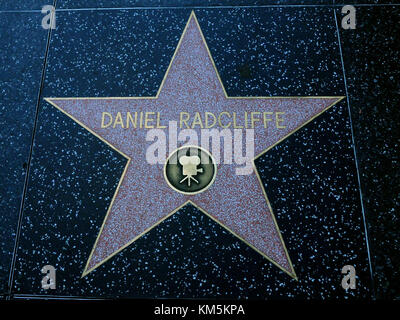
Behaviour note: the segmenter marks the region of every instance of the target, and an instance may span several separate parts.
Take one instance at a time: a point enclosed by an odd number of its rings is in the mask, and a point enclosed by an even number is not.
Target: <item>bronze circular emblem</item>
[[[204,191],[211,186],[215,179],[217,168],[215,161],[211,154],[206,150],[197,146],[185,146],[175,150],[167,159],[164,169],[164,175],[168,185],[176,191],[185,194],[196,194]]]

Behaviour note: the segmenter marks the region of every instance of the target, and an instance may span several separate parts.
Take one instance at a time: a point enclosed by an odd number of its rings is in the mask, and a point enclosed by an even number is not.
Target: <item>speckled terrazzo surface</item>
[[[400,43],[400,7],[386,6],[378,8],[363,7],[357,8],[359,15],[358,24],[360,32],[354,33],[341,32],[344,59],[345,63],[350,104],[352,111],[356,144],[359,154],[359,161],[363,193],[370,234],[370,238],[375,274],[377,297],[382,298],[393,298],[400,299],[400,284],[399,259],[400,245],[398,232],[400,225],[399,215],[400,207],[400,161],[398,152],[400,144],[399,82],[400,70],[398,66]]]
[[[303,4],[310,5],[328,5],[333,3],[333,0],[255,0],[236,0],[234,4],[228,0],[160,0],[76,0],[57,0],[56,3],[57,8],[62,9],[102,8],[116,8],[139,7],[145,8],[150,7],[204,7],[213,6],[217,7],[224,6],[249,6],[272,5],[299,5]],[[0,3],[0,10],[40,10],[45,5],[50,5],[54,3],[54,0],[26,0],[22,1],[2,0]]]
[[[18,216],[24,185],[25,175],[31,142],[31,138],[34,121],[37,97],[38,95],[45,52],[47,35],[37,22],[41,19],[41,14],[13,13],[0,13],[0,44],[1,48],[0,63],[1,67],[0,80],[0,159],[1,166],[0,175],[0,266],[0,292],[6,291],[12,256],[14,248],[15,231],[17,226]]]
[[[258,0],[254,1],[244,0],[237,0],[234,2],[227,0],[179,0],[114,0],[108,1],[80,0],[76,1],[72,0],[64,0],[59,2],[60,8],[86,8],[97,7],[101,8],[114,7],[122,7],[120,8],[129,7],[176,7],[174,6],[183,7],[202,7],[213,6],[217,7],[222,6],[249,6],[272,5],[276,5],[281,4],[285,5],[318,4],[332,4],[332,0]]]
[[[173,7],[207,7],[211,6],[215,7],[230,6],[228,7],[241,6],[249,6],[253,7],[260,6],[268,6],[305,5],[309,6],[316,5],[360,4],[368,4],[372,5],[377,4],[396,4],[398,0],[350,0],[346,1],[342,0],[236,0],[234,3],[229,0],[142,0],[57,0],[56,5],[58,9],[73,9],[96,8],[120,8],[137,7],[141,8]],[[22,1],[2,0],[0,3],[0,10],[39,10],[45,5],[51,5],[56,1],[36,0],[26,0]]]
[[[0,2],[0,10],[41,10],[42,6],[53,3],[53,1],[39,0],[33,0],[17,1],[7,0],[3,0],[1,1]],[[37,18],[41,20],[42,17]]]
[[[41,266],[52,263],[57,269],[57,288],[52,294],[64,296],[99,297],[260,298],[264,299],[281,298],[370,298],[372,293],[347,104],[342,101],[256,161],[261,178],[268,195],[299,281],[292,279],[190,204],[82,279],[80,277],[126,162],[123,157],[45,101],[41,100],[39,117],[16,265],[13,293],[41,295],[50,293],[40,289]],[[332,7],[301,8],[208,9],[195,10],[228,95],[236,96],[277,95],[281,96],[346,95],[335,21]],[[148,96],[155,95],[190,13],[187,9],[135,10],[64,12],[57,13],[57,28],[52,35],[42,97],[121,96]],[[357,290],[345,292],[340,285],[341,277],[340,270],[344,264],[354,264],[358,277]],[[386,296],[393,296],[394,288],[389,286]],[[349,41],[341,32],[343,46]],[[357,83],[347,85],[357,92]],[[387,267],[384,274],[391,274]]]

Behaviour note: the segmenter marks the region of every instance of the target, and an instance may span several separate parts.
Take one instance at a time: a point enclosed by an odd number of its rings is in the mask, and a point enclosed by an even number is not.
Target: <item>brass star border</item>
[[[256,167],[254,161],[312,121],[317,117],[345,98],[345,96],[310,96],[306,97],[300,96],[275,96],[269,97],[261,96],[253,97],[249,96],[241,97],[228,96],[200,26],[194,11],[192,11],[183,31],[160,86],[157,92],[156,96],[144,97],[82,97],[44,98],[44,100],[59,110],[120,154],[128,160],[125,166],[101,227],[99,231],[94,245],[88,259],[81,277],[84,277],[130,245],[145,234],[160,224],[189,203],[232,234],[261,255],[281,270],[297,281],[298,279],[277,222],[271,205]],[[129,165],[132,159],[114,146],[105,139],[58,106],[52,101],[63,100],[87,100],[132,99],[158,99],[160,93],[162,89],[175,57],[181,45],[182,40],[188,27],[189,21],[193,18],[198,27],[204,44],[226,99],[271,99],[294,98],[312,99],[331,98],[337,98],[337,100],[320,112],[315,115],[275,143],[257,155],[252,160],[252,166],[262,190],[265,199],[269,209],[289,263],[292,272],[287,271],[276,262],[240,236],[228,228],[205,210],[193,202],[189,200],[184,203],[168,214],[152,226],[137,236],[96,265],[89,269],[88,266],[113,204]]]

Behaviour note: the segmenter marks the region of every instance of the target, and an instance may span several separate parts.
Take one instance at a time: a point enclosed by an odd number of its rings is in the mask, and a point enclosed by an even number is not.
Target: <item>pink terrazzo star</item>
[[[156,97],[98,98],[47,98],[46,100],[112,146],[129,159],[95,244],[82,275],[86,275],[168,217],[189,201],[292,277],[297,278],[269,204],[256,172],[249,175],[235,175],[235,165],[220,163],[214,183],[204,192],[194,195],[181,194],[170,188],[163,177],[163,165],[150,165],[146,160],[145,155],[149,142],[145,140],[148,129],[127,129],[120,126],[101,128],[102,112],[107,112],[111,114],[131,112],[160,112],[164,121],[179,119],[180,112],[212,112],[216,114],[225,111],[236,112],[242,124],[244,111],[251,112],[267,111],[274,112],[285,112],[285,129],[279,129],[269,126],[265,129],[260,121],[255,129],[255,155],[259,154],[275,145],[293,132],[342,99],[344,97],[321,97],[243,98],[227,97],[214,65],[195,15],[192,12],[174,56]]]

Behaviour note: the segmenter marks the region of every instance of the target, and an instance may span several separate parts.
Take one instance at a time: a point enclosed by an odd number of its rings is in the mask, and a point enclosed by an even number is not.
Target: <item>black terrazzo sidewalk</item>
[[[398,152],[400,141],[399,85],[400,7],[371,1],[348,1],[357,7],[357,25],[355,30],[343,30],[340,23],[342,6],[329,0],[279,1],[268,0],[235,2],[236,8],[227,1],[79,1],[57,0],[56,29],[49,32],[41,27],[43,1],[1,1],[0,6],[0,115],[1,174],[0,223],[0,296],[45,296],[113,298],[118,297],[151,298],[348,299],[399,299],[399,247],[400,167]],[[76,97],[151,96],[156,94],[189,15],[194,10],[228,94],[234,96],[344,96],[348,97],[258,159],[256,163],[299,280],[290,278],[193,206],[187,206],[84,278],[81,274],[106,213],[126,160],[87,131],[44,101],[44,97]],[[57,290],[41,289],[41,268],[48,263],[57,268]],[[341,268],[347,264],[354,265],[357,272],[356,290],[343,291]]]

